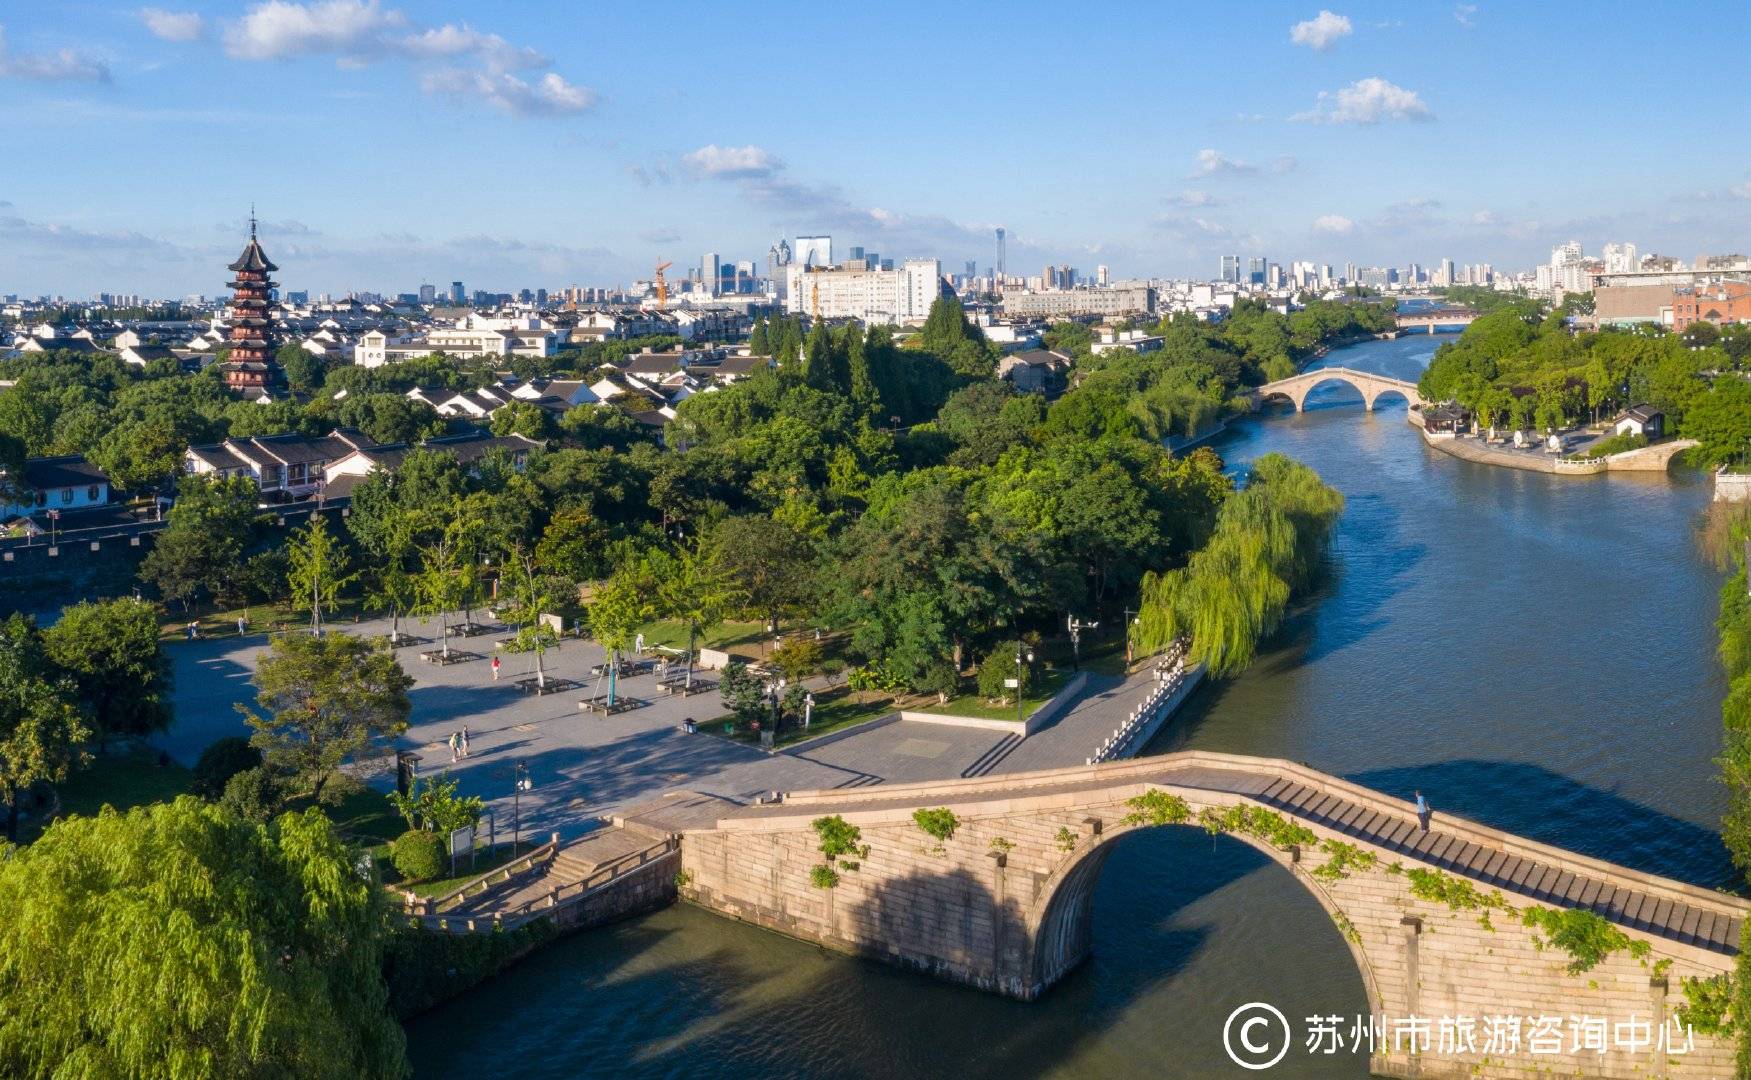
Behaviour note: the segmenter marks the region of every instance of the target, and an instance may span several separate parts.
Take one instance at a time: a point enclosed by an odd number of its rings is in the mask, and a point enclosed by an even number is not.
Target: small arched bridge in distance
[[[1399,330],[1407,332],[1421,330],[1430,334],[1462,330],[1478,318],[1479,313],[1472,309],[1460,307],[1428,308],[1399,313],[1396,317],[1396,324]]]
[[[1248,394],[1248,399],[1255,410],[1271,397],[1288,399],[1298,412],[1304,410],[1306,397],[1316,387],[1327,382],[1337,382],[1349,385],[1362,395],[1365,409],[1372,411],[1377,400],[1385,394],[1394,393],[1403,397],[1409,406],[1416,407],[1424,404],[1416,384],[1408,381],[1340,366],[1314,369],[1255,387]]]
[[[1147,759],[962,780],[785,794],[777,803],[723,809],[714,824],[682,831],[679,894],[709,909],[841,951],[878,958],[1023,1000],[1037,997],[1084,959],[1090,950],[1094,886],[1117,838],[1147,826],[1129,801],[1154,790],[1183,799],[1190,811],[1266,810],[1302,829],[1302,843],[1280,848],[1266,835],[1229,834],[1261,851],[1290,873],[1330,915],[1360,972],[1371,1013],[1387,1030],[1412,1017],[1498,1017],[1599,1016],[1614,1024],[1639,1018],[1659,1033],[1686,1001],[1681,980],[1731,972],[1750,904],[1742,899],[1586,857],[1436,812],[1425,831],[1405,802],[1289,761],[1187,751]],[[1579,1051],[1531,1056],[1530,1049],[1489,1050],[1480,1035],[1470,1051],[1385,1041],[1370,1056],[1374,1075],[1429,1078],[1519,1078],[1544,1072],[1622,1079],[1730,1075],[1734,1049],[1730,1039],[1696,1034],[1688,1054],[1669,1054],[1664,1045]],[[1636,945],[1613,951],[1581,974],[1569,971],[1570,957],[1515,915],[1539,908],[1594,911]],[[831,888],[815,887],[811,872],[824,861],[813,820],[833,815],[859,828],[866,849]],[[939,844],[913,820],[914,810],[940,807],[955,814],[953,834]]]

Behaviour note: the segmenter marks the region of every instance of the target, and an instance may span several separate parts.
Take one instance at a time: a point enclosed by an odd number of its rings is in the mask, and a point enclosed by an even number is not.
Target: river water
[[[1195,748],[1291,758],[1406,798],[1419,787],[1437,808],[1616,862],[1712,886],[1732,880],[1715,828],[1725,801],[1713,778],[1723,684],[1712,657],[1719,576],[1698,556],[1691,535],[1711,492],[1702,476],[1563,478],[1462,462],[1426,448],[1395,397],[1366,414],[1352,389],[1331,383],[1310,395],[1307,411],[1244,419],[1210,442],[1233,466],[1276,450],[1308,463],[1349,500],[1333,540],[1331,576],[1241,678],[1202,689],[1148,750]],[[1249,1075],[1228,1062],[1220,1043],[1223,1019],[1242,1002],[1268,1000],[1293,1018],[1365,1013],[1364,989],[1339,931],[1290,875],[1244,845],[1194,829],[1159,829],[1121,839],[1097,886],[1093,957],[1037,1003],[1021,1004],[858,961],[683,906],[567,939],[471,994],[408,1025],[416,1075],[814,1077],[1220,1077]],[[1441,338],[1420,335],[1335,349],[1323,362],[1416,380]],[[1296,1077],[1364,1077],[1366,1057],[1296,1055]]]

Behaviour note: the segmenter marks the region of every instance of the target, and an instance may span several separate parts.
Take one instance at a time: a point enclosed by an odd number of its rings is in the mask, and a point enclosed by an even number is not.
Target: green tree
[[[516,644],[520,650],[530,652],[534,657],[537,686],[545,690],[544,653],[558,641],[556,632],[543,618],[556,607],[557,592],[550,578],[539,571],[535,559],[518,549],[506,560],[504,580],[509,617],[517,627]]]
[[[319,800],[328,781],[342,765],[380,741],[405,731],[411,707],[407,691],[413,685],[393,653],[379,644],[341,634],[319,636],[285,635],[273,639],[270,650],[260,654],[253,678],[260,712],[237,705],[256,734],[251,738],[270,765],[300,777]]]
[[[415,551],[415,519],[411,511],[396,507],[384,514],[380,528],[375,535],[379,548],[371,553],[374,557],[368,580],[368,597],[375,606],[391,613],[392,625],[390,639],[392,646],[400,644],[399,618],[418,603],[418,580],[409,565]]]
[[[637,630],[650,616],[653,607],[641,576],[635,568],[624,568],[595,590],[587,610],[591,634],[607,652],[608,676],[609,681],[608,704],[613,705],[617,699],[618,662],[621,653],[632,645]]]
[[[47,657],[72,679],[101,746],[113,736],[143,736],[168,729],[171,719],[169,697],[172,679],[171,669],[160,643],[157,611],[153,606],[130,598],[70,605],[43,635]]]
[[[647,552],[640,572],[648,585],[656,617],[678,620],[687,630],[686,685],[691,688],[695,653],[699,638],[722,622],[730,605],[737,600],[737,592],[729,577],[698,544],[677,555],[658,549]]]
[[[387,922],[386,894],[373,878],[359,874],[354,856],[318,810],[286,816],[267,826],[248,823],[212,805],[185,796],[172,803],[57,821],[40,841],[0,859],[0,993],[8,1013],[0,1048],[0,1071],[15,1077],[120,1076],[155,1078],[277,1076],[292,1078],[399,1077],[405,1074],[403,1031],[390,1015],[381,962]]]
[[[322,615],[336,610],[340,591],[357,579],[358,573],[349,573],[349,559],[344,547],[328,531],[325,519],[321,513],[312,513],[305,529],[292,533],[287,546],[289,568],[287,582],[291,600],[295,604],[308,603],[311,616],[311,633],[320,635],[323,628]]]
[[[34,622],[16,613],[0,623],[0,792],[8,811],[8,839],[17,840],[18,797],[35,783],[61,783],[71,767],[88,759],[79,746],[90,735],[72,701],[71,687],[57,676]]]
[[[187,606],[203,593],[214,596],[226,593],[239,578],[245,550],[253,532],[257,491],[253,482],[244,476],[220,480],[206,475],[188,475],[179,480],[176,501],[168,514],[166,526],[141,564],[140,577],[155,586],[164,598]]]
[[[422,617],[436,617],[440,620],[441,648],[446,659],[450,656],[448,629],[450,614],[461,607],[463,597],[461,572],[456,548],[449,536],[421,549],[421,567],[414,581],[416,603],[411,612]]]

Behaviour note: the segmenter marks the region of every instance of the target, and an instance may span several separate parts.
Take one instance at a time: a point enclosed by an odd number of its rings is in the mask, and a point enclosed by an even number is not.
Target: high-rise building
[[[1221,267],[1220,280],[1231,283],[1238,283],[1240,279],[1240,257],[1236,255],[1223,255],[1221,259]]]
[[[1449,258],[1441,258],[1439,265],[1439,279],[1433,283],[1440,286],[1448,286],[1456,284],[1454,262]]]
[[[888,324],[926,317],[940,292],[941,264],[935,260],[906,260],[898,269],[869,269],[866,265],[809,266],[799,261],[787,269],[787,305],[790,312],[828,319],[853,318],[869,324]]]
[[[995,231],[997,244],[996,265],[996,275],[1000,284],[1005,274],[1005,245],[1006,231],[1004,227],[997,227]]]
[[[1109,286],[1109,267],[1103,264],[1096,267],[1096,284],[1103,288]]]
[[[454,304],[462,304],[466,302],[467,297],[463,281],[453,281],[450,290],[450,301]]]
[[[967,260],[964,265],[964,275],[967,280],[971,281],[977,277],[977,265],[976,260]]]
[[[702,256],[700,267],[700,276],[710,294],[717,296],[720,292],[721,262],[718,253],[710,252]]]
[[[1256,285],[1264,285],[1267,269],[1267,260],[1263,257],[1254,256],[1249,259],[1247,282]]]
[[[796,241],[793,258],[794,263],[804,268],[833,266],[831,237],[827,235],[799,236]]]
[[[421,304],[430,304],[435,302],[436,298],[436,290],[434,285],[430,284],[421,284],[418,293],[418,299]]]
[[[1639,268],[1636,245],[1632,243],[1606,244],[1603,250],[1604,268],[1606,273],[1626,273],[1635,271]]]

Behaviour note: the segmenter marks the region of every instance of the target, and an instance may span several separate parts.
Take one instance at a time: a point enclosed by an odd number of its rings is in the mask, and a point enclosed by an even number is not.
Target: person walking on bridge
[[[1429,803],[1421,791],[1417,790],[1415,794],[1415,809],[1421,830],[1426,832],[1430,829],[1431,809]]]

